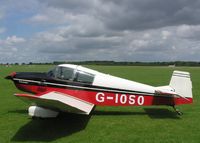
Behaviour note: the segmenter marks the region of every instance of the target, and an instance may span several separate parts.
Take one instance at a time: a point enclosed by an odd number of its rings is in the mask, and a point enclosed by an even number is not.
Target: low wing
[[[33,95],[29,94],[16,94],[14,95],[24,100],[30,102],[38,106],[44,107],[47,108],[54,110],[68,112],[84,114],[86,114],[88,115],[92,110],[94,106],[94,104],[88,102],[77,98],[67,94],[65,94],[58,92],[50,92],[45,94],[44,94],[40,96]]]

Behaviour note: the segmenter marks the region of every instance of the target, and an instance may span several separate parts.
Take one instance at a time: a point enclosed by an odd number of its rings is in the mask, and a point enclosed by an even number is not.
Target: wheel
[[[182,115],[184,114],[180,111],[177,111],[177,114],[181,116]]]

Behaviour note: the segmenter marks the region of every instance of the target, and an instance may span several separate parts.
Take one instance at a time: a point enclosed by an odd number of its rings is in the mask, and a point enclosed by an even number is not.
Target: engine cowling
[[[60,113],[52,110],[37,106],[30,106],[28,110],[28,112],[29,116],[34,117],[49,118],[58,117],[56,116]]]

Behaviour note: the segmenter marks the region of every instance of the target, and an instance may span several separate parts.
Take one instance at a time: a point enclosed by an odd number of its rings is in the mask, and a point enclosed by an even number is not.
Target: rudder
[[[192,98],[192,83],[190,77],[190,73],[188,72],[178,71],[174,71],[172,75],[171,80],[169,86],[173,88],[178,95],[185,98]]]

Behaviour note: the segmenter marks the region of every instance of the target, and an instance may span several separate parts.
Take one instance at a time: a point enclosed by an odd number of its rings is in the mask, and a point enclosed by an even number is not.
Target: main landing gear
[[[175,105],[172,106],[176,113],[181,116],[182,115],[184,114],[180,111],[180,110],[175,107]]]

